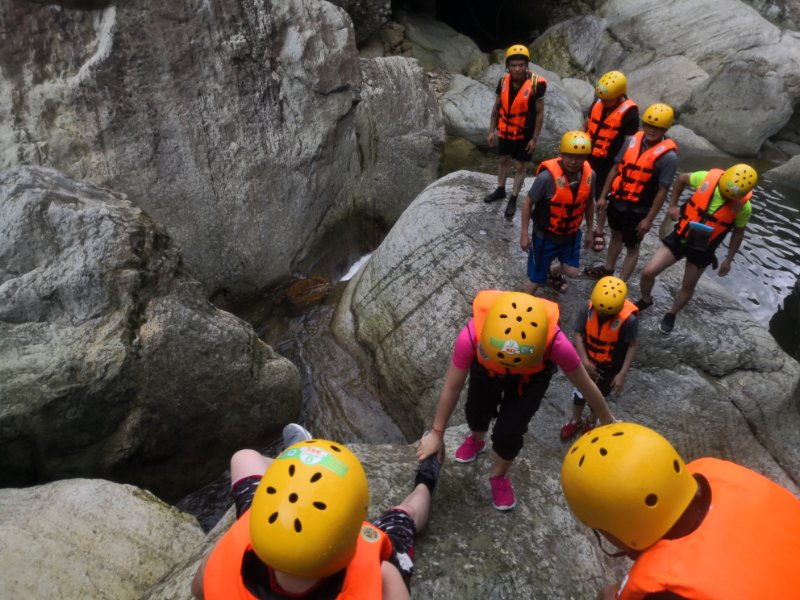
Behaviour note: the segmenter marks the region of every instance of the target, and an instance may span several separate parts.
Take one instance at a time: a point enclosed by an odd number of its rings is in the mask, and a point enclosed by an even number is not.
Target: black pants
[[[467,422],[472,431],[487,432],[492,419],[496,418],[491,437],[493,449],[500,458],[510,461],[517,457],[523,445],[523,435],[527,432],[528,424],[538,409],[556,368],[552,362],[547,361],[545,370],[530,376],[526,384],[522,375],[492,376],[476,359],[471,366],[467,398],[465,409]]]

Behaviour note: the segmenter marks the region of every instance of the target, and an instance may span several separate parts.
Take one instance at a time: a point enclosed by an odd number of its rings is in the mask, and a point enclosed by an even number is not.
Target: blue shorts
[[[580,251],[583,231],[579,230],[570,240],[557,244],[553,243],[549,236],[540,237],[535,235],[528,253],[528,261],[527,272],[528,278],[532,283],[541,284],[547,283],[550,270],[550,266],[554,259],[558,258],[559,262],[576,268],[580,266]]]

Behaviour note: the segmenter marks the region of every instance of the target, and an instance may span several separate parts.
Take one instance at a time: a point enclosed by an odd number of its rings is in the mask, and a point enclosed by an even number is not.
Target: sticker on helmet
[[[342,477],[347,473],[348,469],[347,465],[342,461],[334,456],[329,452],[316,446],[305,446],[301,447],[288,449],[278,456],[276,460],[295,459],[308,466],[320,466],[329,470]]]
[[[536,350],[536,346],[522,345],[515,340],[504,340],[493,337],[490,337],[490,345],[508,354],[534,354]]]

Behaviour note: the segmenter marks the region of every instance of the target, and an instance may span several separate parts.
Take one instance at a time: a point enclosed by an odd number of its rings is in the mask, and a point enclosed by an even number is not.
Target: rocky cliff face
[[[208,465],[222,471],[230,453],[244,443],[256,445],[278,435],[281,425],[297,417],[300,400],[300,381],[296,368],[258,339],[250,325],[214,307],[205,300],[201,286],[182,272],[180,253],[165,231],[123,197],[108,190],[70,180],[54,170],[37,168],[18,168],[0,173],[0,446],[0,486],[21,485],[75,476],[103,476],[137,483],[173,500],[206,482]]]
[[[370,199],[392,193],[395,207],[406,205],[431,178],[442,136],[427,88],[410,82],[403,94],[405,103],[390,121],[376,120],[374,130],[356,131],[356,106],[364,104],[362,111],[386,101],[379,91],[390,81],[377,81],[373,92],[365,95],[351,21],[343,10],[329,3],[300,0],[273,3],[188,0],[166,4],[145,0],[130,2],[43,4],[6,0],[0,11],[2,37],[0,101],[0,169],[19,164],[52,166],[75,178],[92,180],[122,192],[162,224],[182,247],[188,268],[208,290],[239,300],[292,273],[307,248],[322,240],[331,228],[352,217],[362,174],[380,166],[361,153],[358,144],[392,137],[384,125],[401,126],[406,136],[415,133],[433,152],[421,153],[428,161],[410,172],[406,188],[370,187]],[[392,216],[380,214],[382,222],[391,222]]]

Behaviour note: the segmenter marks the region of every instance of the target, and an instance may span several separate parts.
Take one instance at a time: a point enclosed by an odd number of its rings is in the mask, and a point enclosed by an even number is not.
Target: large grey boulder
[[[0,560],[4,566],[0,573],[0,588],[6,598],[90,598],[98,600],[135,600],[170,571],[172,565],[189,557],[205,538],[201,528],[193,518],[167,505],[145,490],[100,480],[72,479],[30,488],[0,490]]]
[[[257,444],[279,435],[279,427],[299,414],[300,382],[296,368],[260,341],[250,325],[206,302],[200,285],[183,273],[180,253],[164,230],[120,194],[72,180],[51,169],[21,167],[0,173],[0,446],[0,485],[20,485],[73,476],[101,476],[137,483],[173,500],[204,483],[210,465],[221,471],[230,452],[246,444]]]
[[[327,2],[308,0],[277,2],[211,0],[197,4],[140,0],[122,3],[2,3],[0,28],[8,33],[0,61],[0,169],[21,163],[54,167],[75,178],[96,182],[120,191],[164,225],[183,250],[188,270],[203,284],[207,293],[236,300],[244,299],[309,265],[307,252],[352,216],[362,173],[376,167],[359,150],[361,145],[390,140],[388,124],[424,138],[428,123],[417,129],[417,116],[426,109],[413,101],[390,120],[376,120],[372,130],[356,131],[356,107],[384,101],[378,86],[364,95],[352,23],[345,11]],[[396,193],[394,207],[405,206],[428,181],[419,181],[419,188],[406,197]],[[404,81],[391,81],[386,90],[404,90]],[[374,190],[379,197],[395,192],[391,187]],[[98,9],[67,8],[79,5],[94,6]],[[403,75],[408,71],[396,70],[386,74]]]
[[[339,6],[345,10],[353,21],[353,26],[357,42],[361,43],[367,39],[375,32],[388,22],[391,15],[391,0],[330,0],[332,4]]]
[[[793,187],[800,190],[800,155],[795,155],[782,165],[769,170],[763,174],[767,178]]]
[[[600,6],[597,15],[574,17],[549,29],[531,45],[537,62],[565,76],[583,77],[592,83],[603,73],[614,68],[627,74],[629,94],[643,108],[655,102],[666,102],[677,110],[680,122],[729,154],[754,156],[767,138],[779,132],[790,119],[800,94],[800,36],[794,31],[781,30],[760,16],[754,9],[737,0],[704,0],[700,2],[685,0],[627,2],[623,0],[608,0]]]
[[[414,201],[367,263],[351,281],[334,325],[338,337],[354,340],[369,359],[375,377],[382,381],[383,403],[409,438],[417,436],[431,423],[456,336],[471,314],[471,301],[479,289],[519,289],[525,279],[526,254],[518,248],[518,216],[512,225],[501,217],[502,204],[487,205],[475,199],[492,184],[493,176],[461,171],[448,175],[429,187]],[[800,368],[733,298],[708,275],[701,280],[695,298],[679,316],[676,331],[666,340],[657,330],[658,321],[680,284],[683,266],[679,263],[658,280],[655,291],[656,307],[642,316],[640,347],[624,393],[612,409],[617,417],[655,426],[693,456],[708,452],[774,473],[785,469],[796,481],[800,476],[800,459],[794,442],[800,418],[793,393],[800,378]],[[564,377],[555,378],[533,430],[542,443],[556,451],[558,427],[570,415],[570,389]],[[571,283],[569,292],[556,298],[561,307],[561,326],[571,334],[572,322],[579,308],[589,297],[594,282],[582,278]],[[645,258],[659,241],[651,234],[644,252]],[[632,278],[630,295],[636,297],[638,276]],[[461,409],[454,414],[456,424],[464,418]],[[594,261],[597,255],[589,255],[583,261]]]

